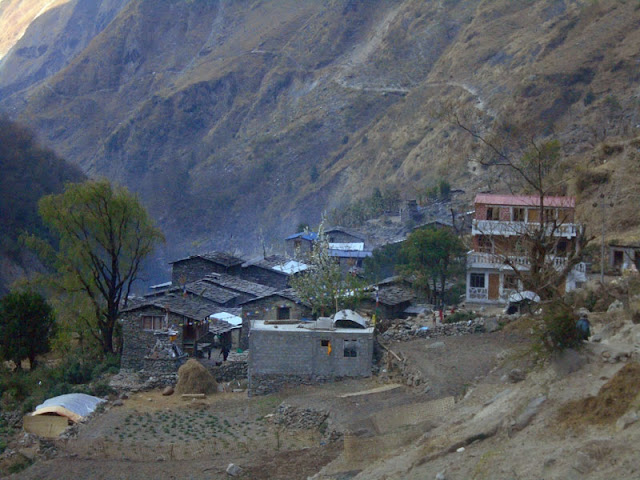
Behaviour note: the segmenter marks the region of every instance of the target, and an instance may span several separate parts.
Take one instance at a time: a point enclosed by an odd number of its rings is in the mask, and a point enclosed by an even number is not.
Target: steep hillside
[[[302,221],[317,222],[322,212],[370,194],[375,187],[396,186],[410,199],[442,178],[467,191],[466,200],[478,189],[506,189],[494,172],[477,164],[482,151],[472,138],[450,122],[451,114],[462,112],[472,125],[490,134],[494,125],[508,122],[532,126],[525,135],[558,137],[564,146],[563,170],[569,193],[579,193],[585,220],[590,220],[592,199],[604,189],[621,212],[633,204],[630,176],[618,172],[637,163],[638,88],[640,37],[640,10],[636,1],[542,0],[523,2],[484,0],[479,2],[402,0],[384,2],[288,0],[193,2],[103,1],[87,13],[88,3],[79,0],[51,10],[34,22],[0,66],[0,106],[36,129],[61,154],[93,176],[105,175],[137,191],[167,234],[170,257],[199,248],[255,249],[262,239],[275,243]],[[55,50],[80,14],[87,21],[73,50]],[[636,238],[639,223],[635,213],[612,236]],[[45,60],[23,59],[17,52],[44,50]],[[603,154],[603,143],[623,146]],[[49,71],[43,64],[58,61]]]
[[[85,177],[79,169],[59,158],[51,151],[43,148],[39,145],[31,132],[20,126],[0,117],[0,295],[7,292],[12,282],[34,271],[41,270],[42,266],[34,255],[24,249],[19,238],[22,233],[34,234],[47,239],[47,232],[38,215],[37,202],[44,195],[61,192],[65,183],[82,181]]]

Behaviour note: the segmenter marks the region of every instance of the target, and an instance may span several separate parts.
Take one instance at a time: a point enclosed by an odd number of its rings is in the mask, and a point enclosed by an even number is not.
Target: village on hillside
[[[477,194],[473,211],[459,214],[448,212],[440,205],[435,209],[419,208],[415,201],[406,202],[386,235],[383,227],[375,240],[353,229],[334,227],[322,229],[328,256],[344,277],[366,277],[366,260],[371,258],[376,250],[391,245],[399,248],[413,231],[444,229],[470,244],[459,278],[447,279],[445,289],[453,289],[456,283],[465,285],[462,293],[448,303],[451,296],[429,296],[416,285],[412,276],[393,275],[370,283],[364,280],[356,303],[347,291],[345,299],[354,310],[337,307],[329,319],[293,288],[292,278],[313,273],[311,254],[319,238],[318,233],[309,230],[295,233],[284,239],[283,254],[274,254],[248,260],[232,254],[220,252],[199,253],[171,262],[171,281],[150,287],[151,292],[140,298],[131,299],[121,315],[123,338],[121,370],[151,377],[166,377],[169,384],[187,357],[197,358],[222,379],[230,376],[219,372],[229,369],[248,380],[248,395],[271,393],[288,386],[319,383],[341,378],[370,376],[374,370],[375,343],[390,337],[400,324],[416,336],[433,337],[454,332],[486,331],[481,312],[487,310],[514,313],[541,300],[527,289],[520,275],[530,268],[531,262],[521,241],[540,225],[549,230],[554,250],[545,259],[556,272],[571,266],[557,288],[569,293],[588,281],[589,265],[583,261],[569,264],[584,227],[575,222],[575,199],[571,197],[546,197],[543,209],[544,221],[540,222],[539,198],[534,196]],[[638,250],[630,246],[615,245],[610,247],[608,269],[622,271],[638,267]],[[384,336],[374,342],[374,331]]]

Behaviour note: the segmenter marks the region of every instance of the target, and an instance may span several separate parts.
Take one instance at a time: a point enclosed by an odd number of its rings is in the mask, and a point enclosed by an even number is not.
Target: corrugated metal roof
[[[540,206],[540,201],[539,196],[533,195],[515,195],[493,194],[477,194],[475,200],[476,204],[506,205],[511,206]],[[571,208],[575,208],[575,197],[549,196],[544,196],[544,205],[548,207]]]
[[[329,256],[333,257],[344,258],[364,258],[373,256],[371,251],[348,251],[332,249],[329,249]]]
[[[351,242],[349,243],[341,242],[339,243],[329,243],[329,247],[330,249],[346,251],[364,251],[364,242]]]

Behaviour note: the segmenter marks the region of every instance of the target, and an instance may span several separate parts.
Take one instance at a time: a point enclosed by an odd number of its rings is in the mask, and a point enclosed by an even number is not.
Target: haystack
[[[190,359],[178,369],[178,381],[175,390],[177,394],[208,394],[217,392],[217,383],[215,379],[208,370],[195,359]]]

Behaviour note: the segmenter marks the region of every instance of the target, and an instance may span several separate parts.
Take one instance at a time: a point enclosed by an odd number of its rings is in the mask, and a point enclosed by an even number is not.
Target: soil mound
[[[190,359],[178,369],[178,381],[175,390],[177,394],[208,394],[217,392],[217,383],[215,379],[208,370],[195,359]]]
[[[628,410],[631,404],[640,392],[640,363],[634,362],[626,365],[621,369],[606,383],[602,386],[597,395],[568,403],[560,409],[561,422],[567,426],[578,426],[582,424],[600,424],[613,423]]]

